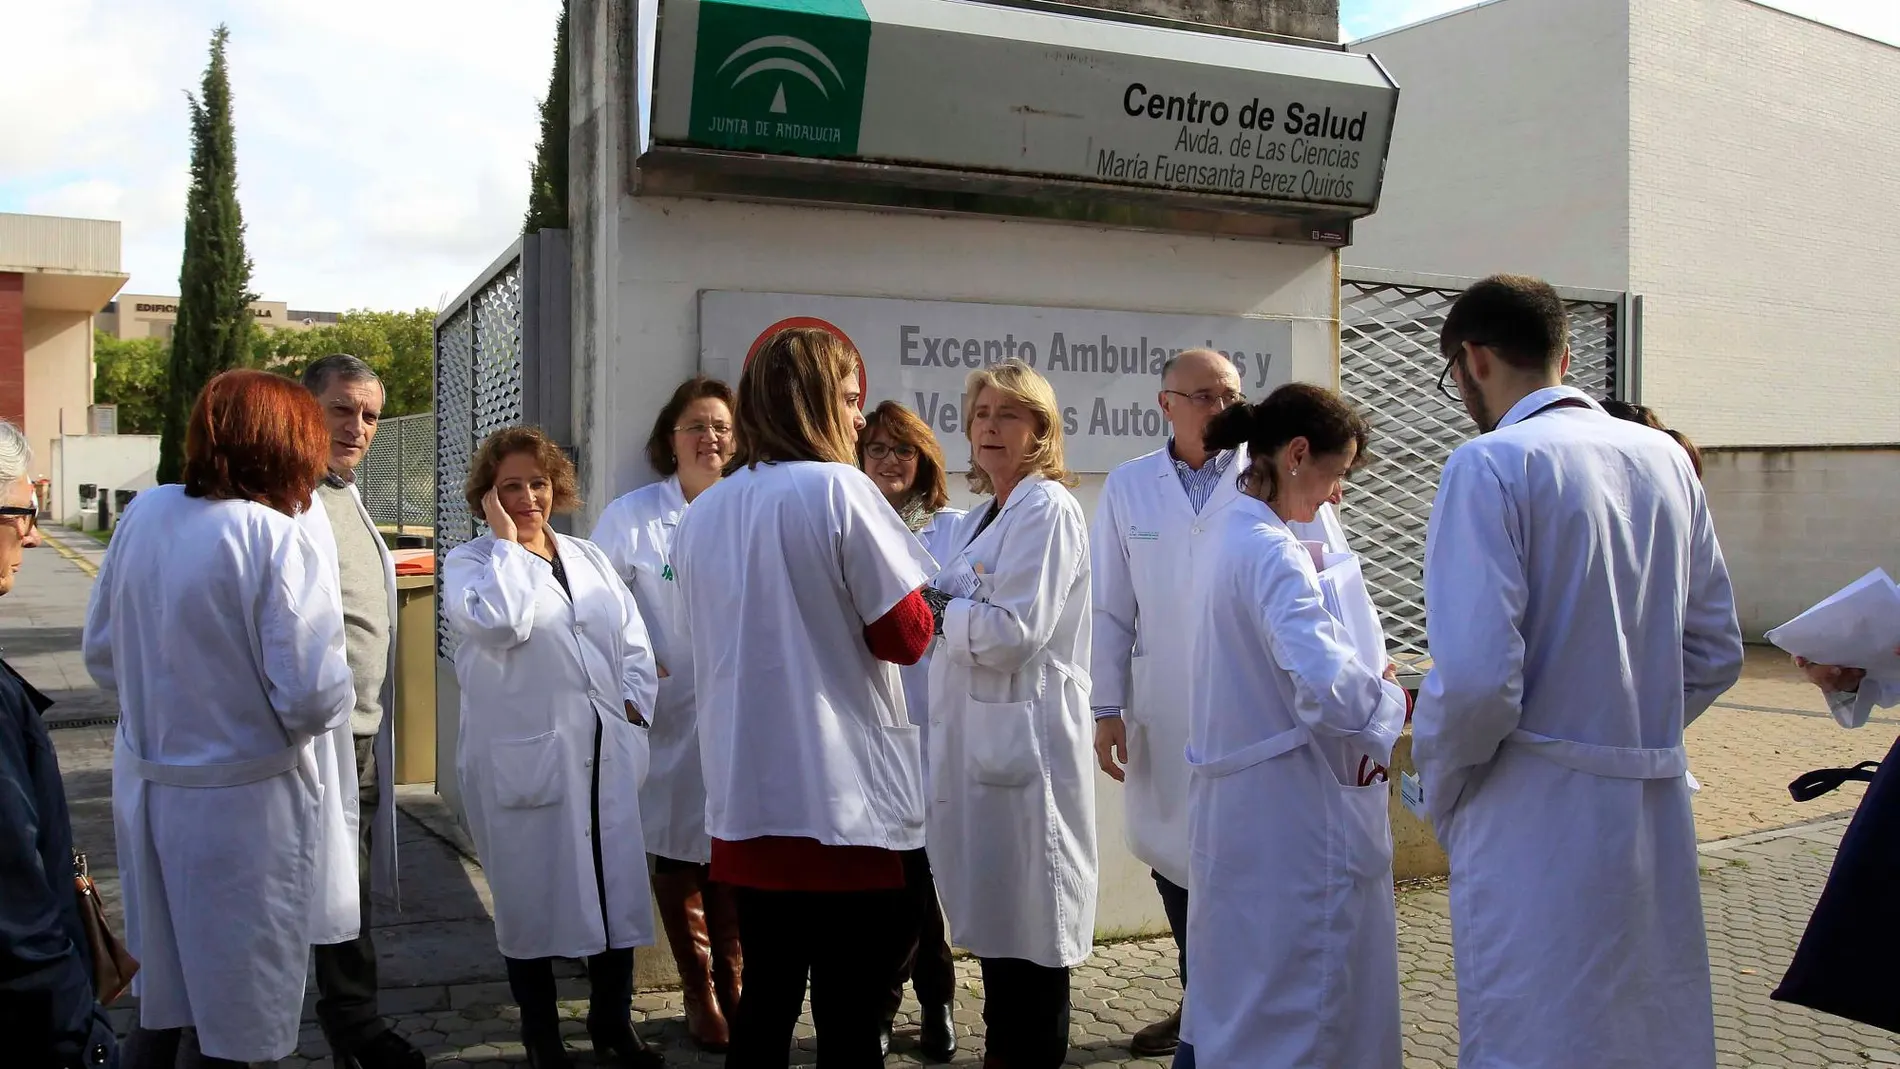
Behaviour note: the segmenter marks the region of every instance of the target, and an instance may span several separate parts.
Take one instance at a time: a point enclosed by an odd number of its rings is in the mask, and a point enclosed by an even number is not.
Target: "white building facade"
[[[1476,278],[1500,271],[1534,274],[1563,285],[1626,291],[1640,296],[1640,354],[1628,392],[1705,448],[1706,484],[1734,579],[1744,628],[1755,637],[1874,566],[1900,567],[1900,303],[1892,292],[1900,255],[1900,50],[1745,0],[1496,0],[1352,44],[1375,55],[1404,89],[1379,213],[1358,226],[1347,264]]]

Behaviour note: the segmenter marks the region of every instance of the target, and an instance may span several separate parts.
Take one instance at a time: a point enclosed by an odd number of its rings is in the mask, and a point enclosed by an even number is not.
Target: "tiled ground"
[[[1718,1065],[1764,1069],[1821,1066],[1900,1065],[1900,1038],[1769,1000],[1825,877],[1845,821],[1836,818],[1812,825],[1735,839],[1704,849],[1704,902],[1711,947],[1719,1050]],[[1163,1063],[1130,1058],[1124,1046],[1129,1032],[1171,1011],[1179,996],[1170,943],[1150,941],[1103,947],[1076,974],[1071,1065],[1160,1067]],[[1399,900],[1406,1065],[1451,1068],[1457,1060],[1456,1002],[1446,898],[1441,886],[1406,888]],[[399,1027],[429,1052],[432,1064],[443,1069],[504,1064],[519,1059],[514,1013],[503,985],[437,989],[426,996],[437,1003],[398,1017]],[[668,1049],[669,1066],[717,1066],[722,1060],[686,1048],[675,996],[656,992],[636,1000],[646,1036]],[[959,967],[965,994],[957,1009],[967,1048],[954,1064],[975,1065],[981,1060],[966,1036],[979,1025],[981,987],[970,962]],[[298,1056],[285,1062],[286,1069],[327,1069],[323,1041],[312,1027]],[[907,1012],[889,1065],[924,1065],[915,1057]],[[816,1064],[808,1024],[793,1064]],[[587,1047],[577,1018],[568,1024],[577,1053]],[[564,1003],[569,1015],[579,1018],[585,1003]],[[585,993],[575,985],[566,992],[577,998]]]

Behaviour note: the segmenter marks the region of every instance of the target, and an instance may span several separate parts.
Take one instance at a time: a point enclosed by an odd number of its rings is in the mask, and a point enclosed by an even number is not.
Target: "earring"
[[[1300,469],[1296,466],[1290,470],[1290,475],[1297,477]]]

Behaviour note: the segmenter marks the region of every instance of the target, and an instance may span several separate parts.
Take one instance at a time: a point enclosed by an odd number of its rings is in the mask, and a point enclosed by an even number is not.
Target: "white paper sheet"
[[[1900,589],[1883,569],[1877,568],[1786,623],[1767,632],[1766,638],[1782,650],[1818,663],[1863,668],[1873,679],[1900,680],[1900,657],[1895,651],[1900,644]]]
[[[928,585],[954,598],[974,598],[981,584],[979,576],[973,569],[967,556],[959,555],[950,565],[941,569]]]

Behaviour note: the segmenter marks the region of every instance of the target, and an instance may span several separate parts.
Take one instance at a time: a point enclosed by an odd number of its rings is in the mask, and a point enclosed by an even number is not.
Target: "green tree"
[[[256,298],[249,288],[252,266],[244,247],[244,225],[238,200],[234,135],[226,50],[230,31],[221,24],[212,35],[210,56],[198,97],[187,93],[191,122],[192,147],[178,313],[173,335],[157,479],[162,483],[177,481],[181,474],[185,428],[191,406],[204,385],[219,372],[247,363],[253,321],[247,305]]]
[[[541,106],[541,129],[536,158],[531,171],[530,202],[524,224],[524,234],[550,228],[566,228],[568,224],[569,79],[568,66],[569,4],[563,0],[557,24],[553,66],[547,95]]]
[[[338,322],[302,331],[282,329],[270,332],[258,331],[252,343],[252,366],[299,378],[305,365],[331,353],[348,353],[364,360],[383,379],[386,395],[383,416],[392,417],[430,411],[433,403],[433,333],[434,313],[425,308],[409,312],[354,310],[340,314]]]
[[[159,338],[122,339],[95,330],[94,361],[94,403],[117,405],[118,431],[127,434],[155,434],[161,431],[161,406],[165,395],[168,353],[165,343]]]

